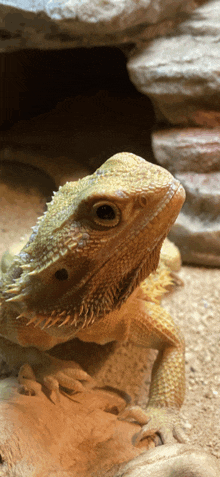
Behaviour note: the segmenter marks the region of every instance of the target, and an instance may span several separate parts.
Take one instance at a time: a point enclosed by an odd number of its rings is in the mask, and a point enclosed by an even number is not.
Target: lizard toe
[[[38,395],[41,389],[41,384],[37,382],[37,380],[34,372],[32,368],[28,363],[24,363],[20,368],[18,375],[18,384],[19,382],[18,392],[25,395],[32,396]]]
[[[37,374],[38,380],[44,384],[47,388],[59,395],[60,386],[74,392],[82,392],[86,390],[86,383],[93,384],[94,382],[93,378],[88,375],[78,364],[73,361],[69,361],[61,360],[52,356],[47,354],[47,357],[49,360],[47,365],[41,367],[37,370]]]

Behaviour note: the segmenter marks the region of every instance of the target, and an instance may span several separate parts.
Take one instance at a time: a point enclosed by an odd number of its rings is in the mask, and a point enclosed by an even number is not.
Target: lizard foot
[[[58,401],[59,399],[60,386],[61,386],[75,392],[81,392],[87,390],[81,381],[89,382],[94,384],[94,380],[76,363],[72,361],[66,361],[58,359],[44,352],[43,361],[44,362],[31,365],[27,363],[23,364],[19,370],[18,379],[20,385],[19,392],[28,395],[35,395],[39,393],[40,385],[41,384],[51,391],[55,391]]]
[[[130,406],[125,409],[118,417],[120,419],[132,420],[138,422],[142,427],[141,431],[134,437],[133,443],[136,447],[140,441],[146,437],[155,435],[155,437],[159,435],[163,444],[172,444],[176,442],[176,440],[181,443],[185,443],[188,442],[188,439],[181,427],[179,420],[178,411],[172,409],[166,408],[147,407],[145,412],[141,407],[137,406]],[[158,446],[158,442],[156,438],[155,443]]]

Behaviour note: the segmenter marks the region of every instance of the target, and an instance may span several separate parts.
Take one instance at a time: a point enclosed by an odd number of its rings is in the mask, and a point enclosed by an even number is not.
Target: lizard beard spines
[[[34,327],[39,327],[43,330],[48,329],[60,322],[57,326],[59,328],[65,325],[69,326],[77,326],[79,321],[77,315],[73,315],[69,312],[63,311],[61,313],[54,310],[50,316],[46,316],[43,312],[41,313],[25,312],[25,314],[22,313],[16,317],[16,320],[23,319],[27,320],[26,326],[32,325],[33,323]]]
[[[65,326],[72,327],[73,325],[76,330],[83,329],[92,325],[96,321],[100,319],[105,315],[117,308],[120,308],[134,290],[144,278],[156,268],[159,258],[159,254],[162,242],[162,239],[150,256],[148,256],[146,261],[141,261],[141,265],[136,270],[132,270],[119,284],[117,283],[102,284],[98,289],[92,289],[85,294],[85,298],[80,303],[80,305],[73,305],[72,309],[67,311],[60,309],[46,312],[47,316],[39,311],[38,314],[43,317],[39,320],[37,316],[31,320],[43,329],[48,329],[54,326],[58,328]]]
[[[140,259],[140,264],[137,268],[132,270],[118,282],[115,282],[115,268],[110,275],[104,269],[102,276],[108,277],[109,281],[100,280],[98,288],[97,289],[94,282],[84,295],[84,299],[77,303],[77,296],[73,299],[72,306],[65,310],[60,302],[55,309],[44,309],[30,310],[26,299],[27,309],[21,313],[17,319],[24,317],[27,321],[26,326],[32,324],[36,327],[40,327],[43,331],[53,327],[60,328],[64,326],[73,327],[76,331],[91,326],[94,321],[98,320],[115,309],[120,307],[127,299],[144,278],[156,268],[158,263],[160,250],[163,239],[161,239],[151,254],[147,256],[146,260]],[[24,300],[25,295],[21,294],[14,297],[15,301]]]

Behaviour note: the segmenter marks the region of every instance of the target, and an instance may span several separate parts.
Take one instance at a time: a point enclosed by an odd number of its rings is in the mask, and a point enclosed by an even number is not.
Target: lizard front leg
[[[130,327],[128,339],[138,345],[156,349],[159,351],[158,355],[153,367],[151,383],[149,395],[149,400],[145,411],[138,406],[134,406],[126,409],[120,417],[123,418],[132,418],[143,426],[135,441],[136,445],[143,437],[156,433],[159,433],[163,443],[170,443],[174,441],[184,442],[186,439],[179,423],[179,410],[184,400],[185,388],[184,342],[184,340],[179,329],[175,326],[171,317],[160,305],[136,298],[136,313],[130,321]]]
[[[164,443],[169,443],[175,441],[174,437],[181,442],[185,440],[183,432],[180,427],[179,422],[179,410],[183,402],[185,390],[184,347],[184,340],[179,329],[175,326],[171,317],[166,311],[157,304],[145,300],[145,295],[139,287],[121,308],[120,310],[116,310],[91,327],[78,333],[77,337],[84,341],[92,341],[103,344],[109,341],[116,340],[120,342],[130,341],[139,346],[156,349],[159,351],[158,356],[153,366],[151,383],[148,403],[145,411],[138,406],[129,407],[118,417],[121,419],[133,419],[143,426],[135,440],[136,445],[143,437],[158,433]]]

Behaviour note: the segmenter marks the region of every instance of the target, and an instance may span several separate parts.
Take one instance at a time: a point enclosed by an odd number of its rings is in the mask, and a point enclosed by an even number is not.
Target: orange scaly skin
[[[130,153],[119,153],[108,160],[94,174],[74,183],[67,183],[55,193],[46,213],[39,219],[28,242],[14,259],[8,270],[2,275],[0,283],[0,353],[11,366],[22,366],[18,377],[28,392],[33,393],[35,380],[58,392],[59,385],[78,391],[84,389],[81,381],[91,379],[77,364],[53,358],[44,352],[57,344],[77,337],[82,340],[104,344],[110,341],[131,341],[141,346],[160,350],[153,369],[149,401],[145,412],[138,407],[127,408],[121,418],[134,418],[144,426],[136,440],[158,431],[164,443],[182,439],[178,421],[178,413],[184,398],[184,340],[168,313],[146,295],[145,278],[157,268],[161,246],[175,220],[184,201],[185,195],[181,185],[169,172]]]

